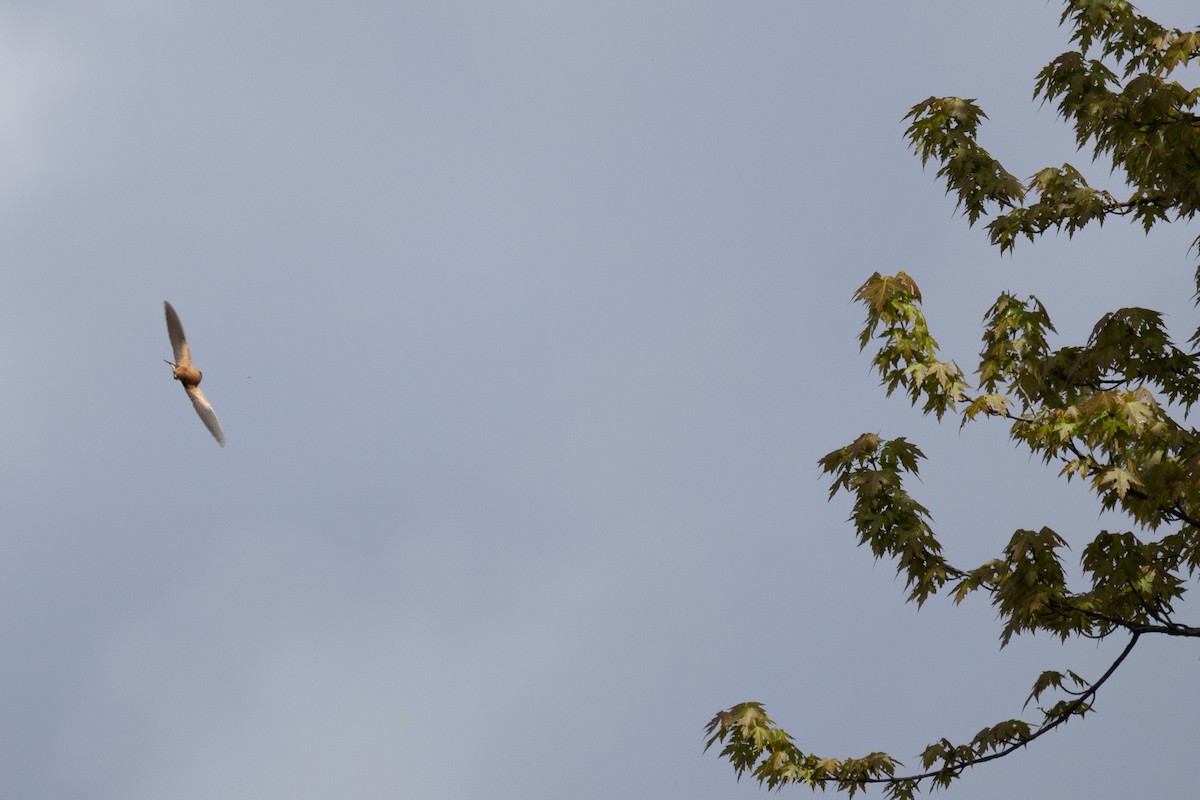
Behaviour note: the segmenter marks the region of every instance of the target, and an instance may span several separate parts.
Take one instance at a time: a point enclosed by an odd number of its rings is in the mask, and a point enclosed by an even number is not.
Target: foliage
[[[967,744],[940,739],[922,751],[919,772],[897,775],[900,762],[883,752],[852,759],[821,758],[803,750],[752,701],[718,713],[707,726],[707,748],[719,744],[739,777],[747,773],[770,789],[792,784],[842,790],[852,797],[870,784],[881,784],[888,798],[910,798],[924,785],[946,787],[968,767],[1002,757],[1090,710],[1096,694],[1144,635],[1200,637],[1200,630],[1174,618],[1188,579],[1200,572],[1200,432],[1186,424],[1187,413],[1200,398],[1200,355],[1173,344],[1157,311],[1124,307],[1103,316],[1084,344],[1053,349],[1051,316],[1037,299],[1002,294],[986,313],[974,387],[955,362],[942,361],[921,309],[921,294],[912,277],[872,275],[855,293],[867,314],[859,345],[878,347],[873,363],[889,396],[898,390],[938,419],[955,414],[963,425],[982,419],[1007,421],[1012,439],[1060,470],[1061,477],[1089,482],[1103,509],[1124,511],[1137,531],[1102,531],[1082,550],[1083,587],[1068,587],[1062,557],[1067,543],[1052,529],[1017,530],[997,558],[967,570],[946,562],[926,509],[903,487],[925,457],[913,443],[868,433],[819,460],[831,480],[830,497],[844,492],[854,500],[851,518],[859,539],[875,556],[892,558],[918,606],[943,591],[957,603],[980,591],[990,599],[1002,620],[1001,645],[1022,633],[1046,632],[1062,639],[1128,636],[1124,649],[1103,675],[1091,681],[1071,671],[1045,671],[1035,680],[1026,705],[1052,697],[1033,723],[1014,718],[984,728]],[[1200,58],[1200,33],[1163,28],[1121,0],[1072,0],[1061,15],[1078,50],[1062,54],[1038,73],[1034,97],[1057,104],[1060,115],[1074,126],[1078,146],[1094,159],[1108,158],[1127,195],[1091,187],[1071,164],[1042,169],[1022,184],[976,142],[979,125],[987,117],[972,99],[931,97],[911,108],[906,136],[923,164],[931,159],[972,225],[984,218],[989,237],[1002,253],[1049,230],[1073,232],[1113,216],[1130,216],[1148,231],[1159,223],[1192,218],[1200,209],[1200,91],[1170,79],[1173,72]],[[1189,343],[1200,345],[1200,330]]]

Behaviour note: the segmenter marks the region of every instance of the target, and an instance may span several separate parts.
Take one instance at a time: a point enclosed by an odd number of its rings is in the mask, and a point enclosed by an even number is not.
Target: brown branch
[[[1124,629],[1135,635],[1148,634],[1159,634],[1172,636],[1193,637],[1200,637],[1200,627],[1191,626],[1163,620],[1162,624],[1140,623],[1091,610],[1077,608],[1063,601],[1056,601],[1063,607],[1082,614],[1096,620],[1110,624]]]
[[[1099,689],[1116,671],[1133,649],[1140,637],[1140,633],[1134,632],[1126,646],[1101,677],[1081,693],[1050,721],[1045,723],[1027,738],[1009,745],[1003,749],[987,755],[969,759],[959,764],[908,776],[879,778],[863,778],[864,783],[882,783],[917,782],[946,774],[948,769],[956,776],[968,768],[1004,757],[1025,746],[1064,723],[1092,698],[1096,695]]]

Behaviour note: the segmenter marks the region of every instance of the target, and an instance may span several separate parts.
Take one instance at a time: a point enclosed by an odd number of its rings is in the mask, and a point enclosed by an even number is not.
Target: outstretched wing
[[[164,301],[165,314],[168,333],[172,347],[176,366],[191,366],[190,352],[181,323],[177,314],[169,302]]]
[[[224,435],[219,421],[211,405],[201,390],[196,385],[185,385],[185,389],[203,423],[222,447],[224,446]]]

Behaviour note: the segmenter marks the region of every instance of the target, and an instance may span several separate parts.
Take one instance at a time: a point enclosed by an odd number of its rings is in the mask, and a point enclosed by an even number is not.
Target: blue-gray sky
[[[1197,323],[1190,302],[1194,225],[1145,236],[1120,224],[998,255],[904,147],[902,114],[927,95],[976,96],[992,117],[982,141],[1018,175],[1080,157],[1052,111],[1029,102],[1036,70],[1067,47],[1057,2],[764,3],[157,2],[13,3],[0,11],[0,340],[4,535],[0,572],[0,796],[102,800],[313,798],[734,798],[765,794],[701,747],[704,722],[736,701],[757,700],[807,748],[838,757],[883,749],[915,766],[923,745],[1016,715],[1040,669],[1070,668],[1095,677],[1120,645],[1019,640],[1000,653],[995,615],[987,604],[907,606],[892,566],[855,547],[844,498],[827,503],[815,459],[867,430],[912,437],[932,456],[913,492],[932,509],[952,560],[989,559],[1018,527],[1053,526],[1075,544],[1121,522],[1009,444],[1002,428],[937,426],[881,391],[855,341],[863,313],[848,298],[872,271],[909,271],[923,285],[932,326],[949,355],[970,367],[982,314],[1000,290],[1040,296],[1067,341],[1078,341],[1104,311],[1128,304],[1161,308],[1185,339]],[[953,793],[976,798],[1183,797],[1194,791],[1196,644],[1147,641],[1114,681],[1094,717],[970,775]],[[217,448],[167,369],[163,299],[178,309],[229,443]],[[1197,25],[1192,2],[1163,0],[1140,6],[1167,25]]]

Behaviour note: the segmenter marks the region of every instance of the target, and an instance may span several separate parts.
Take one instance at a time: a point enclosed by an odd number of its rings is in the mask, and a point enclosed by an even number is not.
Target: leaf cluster
[[[1137,13],[1133,6],[1120,0],[1079,0],[1067,3],[1061,19],[1073,27],[1071,40],[1079,49],[1060,55],[1039,72],[1033,98],[1055,104],[1060,115],[1074,127],[1077,145],[1095,160],[1106,158],[1126,193],[1091,187],[1078,169],[1070,164],[1040,168],[1025,183],[1016,178],[977,142],[978,127],[986,115],[973,99],[933,96],[913,106],[904,119],[911,121],[905,135],[924,165],[931,159],[941,163],[938,174],[964,210],[971,225],[987,216],[990,240],[1004,252],[1013,248],[1021,237],[1031,241],[1050,228],[1072,234],[1093,222],[1102,225],[1109,216],[1131,216],[1148,231],[1158,222],[1192,218],[1200,208],[1200,90],[1171,79],[1172,73],[1200,57],[1200,33],[1166,28]]]
[[[865,348],[874,338],[883,342],[873,361],[889,396],[898,388],[903,388],[914,404],[924,396],[926,413],[933,412],[939,420],[961,399],[967,386],[963,373],[955,363],[942,362],[936,358],[937,342],[930,334],[920,307],[921,296],[916,284],[907,274],[901,272],[894,276],[881,276],[877,273],[857,290],[855,298],[866,306],[868,314],[866,323],[859,339],[861,348]]]
[[[1053,689],[1061,696],[1043,710],[1039,723],[1010,719],[985,728],[964,744],[942,738],[922,751],[920,774],[896,776],[900,762],[877,752],[860,759],[827,759],[799,750],[788,734],[770,722],[760,704],[739,704],[710,722],[709,747],[718,741],[739,775],[747,771],[769,787],[796,782],[854,792],[867,783],[884,783],[887,797],[911,797],[924,781],[941,788],[960,776],[964,768],[1003,756],[1091,708],[1091,698],[1143,633],[1200,637],[1200,629],[1174,620],[1175,605],[1185,595],[1186,579],[1200,573],[1200,435],[1170,415],[1154,394],[1186,409],[1200,396],[1200,366],[1171,341],[1157,312],[1128,307],[1104,316],[1083,345],[1054,348],[1050,341],[1054,328],[1048,311],[1035,297],[1022,300],[1003,293],[985,314],[975,388],[954,363],[942,360],[922,312],[920,289],[909,275],[884,276],[876,273],[854,295],[868,311],[859,343],[879,347],[874,363],[889,394],[898,389],[933,415],[958,414],[961,426],[983,418],[1007,422],[1012,438],[1045,461],[1059,463],[1062,476],[1088,478],[1102,508],[1123,510],[1145,533],[1101,531],[1081,553],[1085,587],[1070,588],[1064,563],[1067,540],[1051,528],[1015,531],[998,557],[966,570],[945,559],[927,508],[907,491],[905,478],[918,475],[924,453],[909,440],[865,433],[819,460],[831,480],[830,497],[849,493],[853,502],[850,518],[860,542],[878,558],[891,558],[907,584],[909,600],[920,605],[944,589],[956,604],[982,591],[1002,619],[1001,646],[1020,634],[1045,632],[1064,641],[1076,637],[1102,639],[1122,630],[1132,638],[1107,674],[1092,684],[1074,672],[1044,671],[1033,684],[1031,702]],[[1176,529],[1156,539],[1146,535],[1173,524]]]
[[[860,758],[821,758],[804,752],[795,745],[790,735],[778,727],[766,714],[760,702],[744,702],[717,714],[706,727],[706,750],[719,742],[725,744],[719,755],[729,760],[739,778],[746,772],[771,790],[792,783],[800,783],[815,789],[831,783],[852,798],[870,784],[892,778],[899,763],[884,753],[872,753]]]
[[[1014,531],[997,557],[971,568],[958,567],[945,558],[928,509],[907,490],[906,479],[917,475],[924,453],[909,440],[866,433],[819,459],[833,496],[849,494],[857,540],[877,558],[891,558],[917,606],[942,592],[958,604],[977,593],[988,599],[1001,619],[1001,647],[1018,635],[1044,633],[1059,639],[1129,637],[1119,655],[1099,678],[1090,681],[1069,670],[1045,670],[1036,678],[1026,704],[1047,701],[1036,721],[1010,719],[985,727],[966,743],[940,738],[921,751],[919,773],[898,775],[901,762],[882,752],[844,759],[823,758],[803,750],[767,716],[761,703],[740,703],[709,722],[706,749],[718,744],[739,777],[746,773],[770,788],[796,783],[822,789],[831,786],[852,796],[869,784],[882,784],[886,797],[911,798],[924,784],[945,788],[969,767],[1006,756],[1068,721],[1091,712],[1096,694],[1145,634],[1200,638],[1200,629],[1175,618],[1189,580],[1200,574],[1200,432],[1188,424],[1188,414],[1200,397],[1200,355],[1173,342],[1158,311],[1121,307],[1100,319],[1085,342],[1055,347],[1051,314],[1037,298],[1001,294],[985,314],[974,381],[940,353],[922,309],[920,289],[908,274],[872,275],[854,294],[866,311],[859,347],[875,347],[872,363],[888,395],[899,391],[926,414],[958,416],[960,425],[988,420],[1005,424],[1013,441],[1071,480],[1087,481],[1101,509],[1123,513],[1132,530],[1099,532],[1081,551],[1082,583],[1069,586],[1065,562],[1067,539],[1049,527]],[[1052,229],[1073,232],[1113,215],[1133,217],[1148,231],[1162,221],[1191,218],[1200,208],[1200,118],[1194,113],[1200,92],[1170,79],[1171,73],[1200,57],[1200,34],[1161,27],[1121,0],[1072,0],[1062,15],[1078,50],[1061,55],[1038,74],[1034,97],[1055,103],[1093,159],[1106,157],[1132,193],[1124,197],[1091,186],[1071,164],[1044,168],[1023,183],[1006,171],[975,139],[985,115],[972,99],[932,97],[912,107],[906,135],[922,163],[932,160],[971,224],[987,216],[989,236],[1002,252]],[[1188,344],[1200,347],[1200,329]]]

